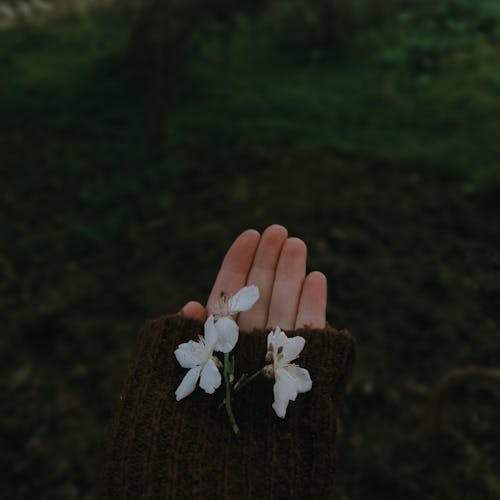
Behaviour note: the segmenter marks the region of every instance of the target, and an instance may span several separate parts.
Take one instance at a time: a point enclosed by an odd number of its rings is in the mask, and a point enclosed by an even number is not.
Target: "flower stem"
[[[249,377],[246,373],[242,375],[234,385],[233,392],[236,393],[240,391],[245,386],[264,372],[265,367],[262,368],[250,376]],[[220,404],[218,408],[222,408],[222,406],[226,405],[226,400],[227,396]],[[226,388],[226,395],[227,393],[227,386]],[[234,364],[233,367],[234,369]]]
[[[229,358],[229,353],[224,353],[224,375],[226,391],[225,404],[227,413],[234,433],[237,434],[239,433],[239,428],[237,424],[232,410],[231,403],[231,390],[230,377],[232,374],[232,367]]]
[[[263,373],[264,368],[262,368],[250,376],[245,378],[242,380],[237,382],[234,387],[234,392],[238,392],[244,387],[258,376]]]

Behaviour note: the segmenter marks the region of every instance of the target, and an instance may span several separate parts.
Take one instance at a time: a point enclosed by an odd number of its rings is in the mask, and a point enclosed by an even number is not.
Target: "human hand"
[[[256,329],[273,328],[279,325],[284,331],[301,328],[307,326],[313,328],[325,328],[326,321],[327,280],[323,273],[315,271],[306,275],[306,266],[307,248],[304,242],[297,238],[288,238],[288,231],[283,226],[272,225],[263,232],[262,237],[256,230],[247,230],[238,236],[226,254],[210,294],[206,308],[198,302],[190,301],[182,309],[180,313],[187,317],[204,321],[211,312],[210,306],[215,303],[222,293],[230,295],[247,285],[258,285],[260,298],[251,310],[239,314],[237,321],[241,330],[249,331]]]

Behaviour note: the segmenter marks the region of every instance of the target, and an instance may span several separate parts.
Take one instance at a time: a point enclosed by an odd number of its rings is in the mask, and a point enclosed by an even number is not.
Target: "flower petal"
[[[271,331],[268,335],[268,345],[271,344],[273,349],[274,362],[280,366],[282,366],[289,363],[298,357],[305,344],[305,340],[303,337],[299,336],[289,338],[279,327],[276,327],[274,331]]]
[[[300,353],[303,349],[305,344],[305,339],[300,336],[294,336],[296,337],[287,338],[283,345],[283,354],[282,363],[284,364],[289,363],[298,357]]]
[[[204,353],[204,348],[199,342],[191,341],[179,345],[177,349],[173,352],[176,358],[180,365],[184,368],[192,368],[198,365],[203,361]]]
[[[223,317],[218,320],[215,324],[215,328],[217,332],[217,342],[215,343],[214,350],[226,353],[230,352],[235,346],[238,340],[239,333],[239,329],[235,321],[228,317]]]
[[[215,325],[214,316],[210,315],[205,322],[204,327],[204,338],[205,342],[206,350],[212,352],[217,341],[218,335]]]
[[[288,338],[285,333],[281,330],[278,325],[273,332],[272,330],[268,335],[267,342],[273,346],[274,350],[274,354],[277,354],[278,348],[284,346]]]
[[[259,291],[257,286],[253,285],[242,288],[233,296],[229,300],[229,310],[233,313],[245,311],[249,310],[257,301],[259,298]]]
[[[177,389],[175,393],[177,401],[181,400],[193,392],[196,386],[201,370],[201,366],[197,366],[190,369],[186,374]]]
[[[294,381],[294,387],[298,393],[303,393],[311,390],[312,386],[312,381],[309,373],[307,369],[302,368],[299,366],[294,364],[290,364],[285,366],[283,370],[279,370],[287,373]]]
[[[206,393],[212,394],[221,384],[221,375],[213,360],[211,358],[205,365],[201,373],[200,383],[200,387],[205,390]]]
[[[284,418],[286,413],[287,407],[290,400],[295,400],[298,393],[295,387],[294,380],[285,370],[280,369],[275,371],[275,383],[273,388],[274,396],[274,401],[272,406],[278,417]]]

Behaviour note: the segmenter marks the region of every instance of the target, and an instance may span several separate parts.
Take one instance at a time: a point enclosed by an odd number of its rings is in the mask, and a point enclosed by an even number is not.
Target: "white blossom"
[[[268,351],[266,357],[266,361],[270,364],[265,367],[264,374],[270,378],[274,378],[275,382],[273,389],[274,395],[274,401],[272,406],[278,417],[284,418],[290,401],[295,401],[298,394],[311,390],[312,386],[312,381],[308,370],[290,362],[297,358],[305,345],[305,340],[302,336],[297,336],[289,338],[278,326],[275,330],[270,332],[268,336]]]
[[[210,316],[205,323],[204,330],[204,337],[200,337],[198,341],[191,341],[179,345],[174,354],[181,367],[189,369],[180,384],[175,393],[177,402],[193,392],[199,379],[200,381],[199,386],[211,395],[221,384],[221,376],[216,363],[220,363],[213,353],[218,342],[218,334],[215,328],[213,316]]]
[[[239,328],[234,318],[240,312],[247,311],[256,303],[259,298],[259,292],[258,287],[254,285],[250,285],[242,288],[235,294],[229,297],[223,294],[213,307],[215,322],[215,327],[219,335],[219,341],[216,346],[215,350],[226,353],[231,351],[237,342],[239,334]]]
[[[257,287],[253,285],[243,288],[230,298],[223,295],[213,308],[213,314],[208,317],[204,326],[204,337],[200,336],[198,341],[190,341],[179,345],[174,354],[180,365],[188,370],[175,393],[178,401],[184,398],[193,392],[198,381],[201,388],[211,395],[221,384],[221,375],[218,368],[221,361],[214,355],[214,351],[221,352],[226,354],[233,350],[238,340],[239,328],[234,318],[238,313],[250,309],[259,298],[259,292]]]
[[[220,298],[212,307],[216,321],[224,317],[233,318],[240,312],[247,311],[256,303],[259,298],[259,292],[258,287],[254,285],[250,285],[242,288],[235,294],[231,296],[228,296],[222,293]]]

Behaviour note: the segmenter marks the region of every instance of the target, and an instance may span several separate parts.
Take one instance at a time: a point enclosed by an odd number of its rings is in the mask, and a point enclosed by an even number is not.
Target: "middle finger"
[[[263,329],[266,324],[277,265],[283,245],[287,238],[287,230],[283,226],[277,225],[272,225],[266,229],[262,235],[247,281],[247,285],[254,285],[258,286],[260,294],[260,298],[253,308],[246,312],[240,314],[238,320],[239,325],[242,330],[250,331],[256,328]]]

